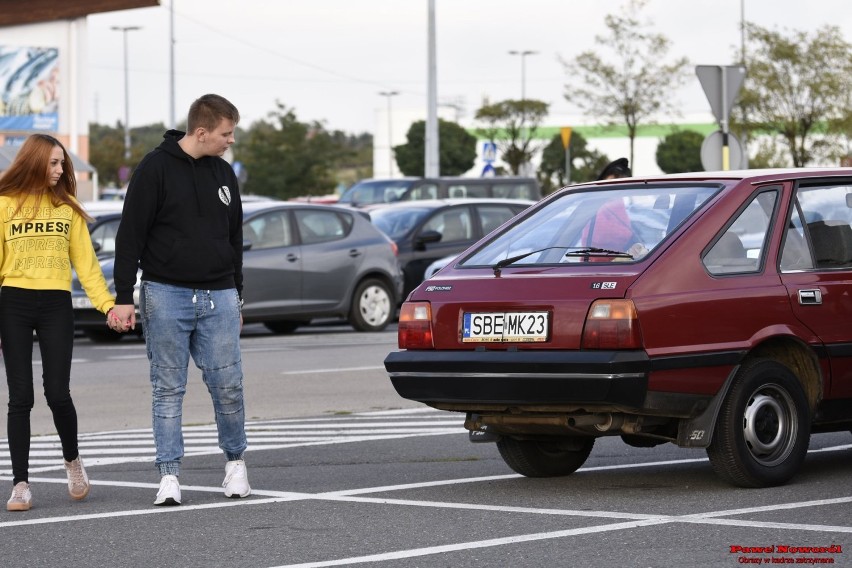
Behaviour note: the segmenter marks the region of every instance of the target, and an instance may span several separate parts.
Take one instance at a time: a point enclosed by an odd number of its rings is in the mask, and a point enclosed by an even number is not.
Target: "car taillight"
[[[382,234],[383,236],[390,246],[395,257],[398,257],[398,246],[396,242],[392,239],[386,235]]]
[[[592,304],[586,319],[583,336],[582,349],[637,349],[642,347],[642,339],[636,310],[632,300],[597,300]]]
[[[431,322],[431,305],[427,302],[406,302],[401,306],[398,328],[398,344],[400,349],[434,349]]]

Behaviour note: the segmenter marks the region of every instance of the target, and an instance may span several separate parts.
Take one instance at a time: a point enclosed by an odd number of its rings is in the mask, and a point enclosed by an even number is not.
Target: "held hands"
[[[123,333],[135,328],[135,309],[133,305],[115,305],[107,314],[106,325],[115,332]]]

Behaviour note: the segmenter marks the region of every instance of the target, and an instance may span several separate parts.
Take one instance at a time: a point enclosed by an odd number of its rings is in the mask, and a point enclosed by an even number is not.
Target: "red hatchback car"
[[[548,197],[493,232],[412,292],[400,313],[399,350],[388,355],[384,364],[399,395],[439,409],[465,413],[471,441],[495,441],[503,459],[516,472],[532,477],[568,475],[584,464],[597,437],[618,435],[629,445],[648,447],[664,443],[705,448],[716,473],[729,482],[750,488],[787,483],[804,461],[811,433],[850,430],[852,421],[852,168],[713,172],[624,179],[573,186]]]

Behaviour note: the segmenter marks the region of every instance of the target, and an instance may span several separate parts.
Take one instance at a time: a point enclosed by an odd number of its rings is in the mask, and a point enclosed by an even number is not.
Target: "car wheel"
[[[496,443],[502,458],[511,469],[520,474],[529,477],[552,477],[569,475],[584,464],[590,453],[595,441],[594,437],[573,437],[551,441],[521,440],[507,437],[503,437]]]
[[[84,333],[91,341],[99,343],[112,343],[120,341],[124,335],[109,329],[105,329],[103,330],[85,330]]]
[[[290,320],[279,320],[277,321],[267,321],[262,323],[266,328],[274,333],[281,334],[287,334],[292,333],[305,322]]]
[[[349,320],[350,324],[358,331],[381,331],[386,327],[394,315],[395,309],[392,299],[392,294],[388,286],[379,279],[367,279],[357,286],[354,295]]]
[[[766,487],[784,484],[796,473],[806,456],[810,433],[810,418],[808,404],[803,388],[795,375],[785,365],[766,359],[756,359],[744,365],[740,370],[730,391],[721,407],[713,437],[707,452],[714,471],[725,480],[740,487]]]

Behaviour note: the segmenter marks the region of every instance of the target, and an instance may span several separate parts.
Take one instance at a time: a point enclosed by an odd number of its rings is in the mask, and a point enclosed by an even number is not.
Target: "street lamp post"
[[[378,93],[378,94],[387,98],[387,112],[388,134],[388,152],[389,156],[388,161],[389,168],[388,177],[393,177],[393,156],[392,133],[392,111],[391,98],[399,94],[397,91],[383,91]]]
[[[112,26],[111,30],[123,32],[123,47],[124,69],[124,94],[125,116],[124,130],[125,160],[129,160],[131,155],[131,146],[129,120],[129,84],[128,61],[128,47],[127,32],[132,31],[141,30],[140,26]]]
[[[520,51],[514,50],[510,50],[508,53],[511,55],[519,55],[521,59],[521,64],[522,86],[521,95],[522,93],[521,101],[525,100],[525,84],[526,80],[525,75],[525,60],[526,56],[531,55],[537,54],[537,51],[527,50]]]

